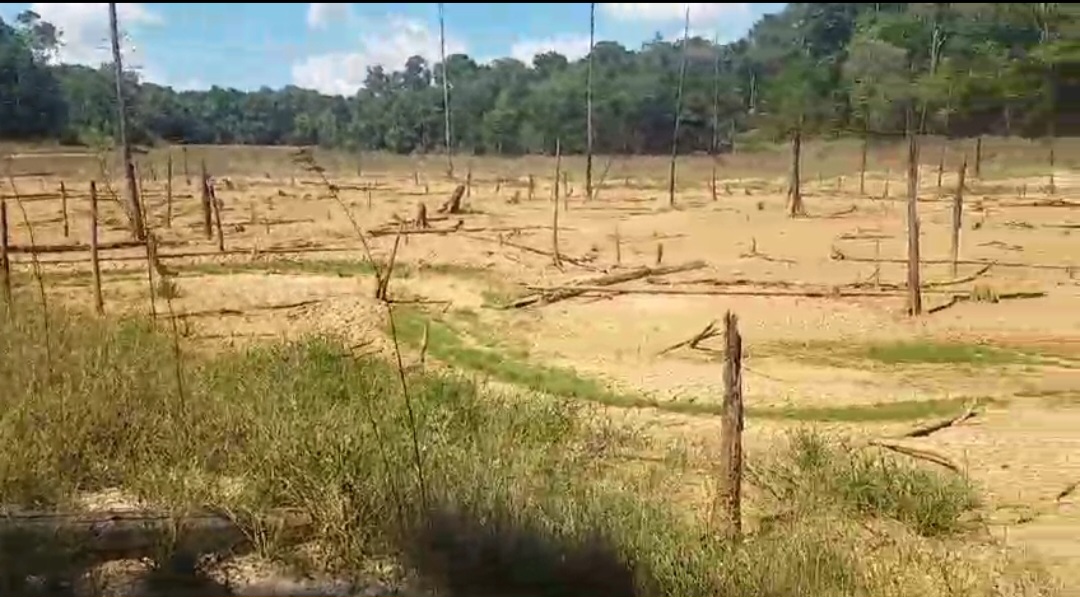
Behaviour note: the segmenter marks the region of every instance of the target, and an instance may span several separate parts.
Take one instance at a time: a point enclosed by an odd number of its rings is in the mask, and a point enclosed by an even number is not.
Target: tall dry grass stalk
[[[47,367],[47,373],[50,377],[53,373],[53,358],[51,344],[48,300],[41,265],[37,253],[37,248],[35,230],[18,190],[11,168],[10,162],[8,162],[7,177],[12,196],[19,210],[27,231],[30,248],[32,271],[39,293],[39,298],[42,310],[42,329]]]
[[[389,262],[385,270],[381,268],[375,260],[366,236],[345,202],[341,199],[338,186],[330,182],[323,167],[316,162],[313,152],[302,150],[295,155],[295,160],[309,171],[318,175],[332,198],[344,211],[360,241],[367,258],[373,269],[376,279],[376,298],[385,307],[396,361],[398,378],[407,415],[412,447],[413,464],[419,485],[421,504],[424,511],[428,511],[428,493],[418,424],[414,409],[404,366],[393,308],[393,303],[388,294],[389,281],[392,274],[398,248],[402,234],[399,228]],[[399,511],[405,511],[405,501],[399,501]],[[387,475],[391,468],[387,462]],[[371,420],[374,426],[375,419],[372,414]],[[395,483],[391,478],[388,483]],[[399,499],[404,500],[403,493]]]

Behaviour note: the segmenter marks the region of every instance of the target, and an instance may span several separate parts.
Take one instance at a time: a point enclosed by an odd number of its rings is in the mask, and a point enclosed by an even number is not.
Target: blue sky
[[[184,89],[206,88],[212,85],[250,89],[296,84],[329,93],[355,93],[369,65],[381,64],[398,69],[414,53],[438,61],[439,44],[437,3],[365,4],[301,3],[127,3],[118,5],[127,64],[139,69],[146,79]],[[447,52],[465,52],[481,62],[506,55],[529,61],[536,52],[557,50],[575,59],[588,51],[588,3],[536,3],[525,4],[445,3]],[[94,65],[108,60],[108,16],[106,3],[0,3],[0,15],[7,19],[30,7],[61,29],[65,41],[60,60]],[[597,40],[614,40],[634,49],[657,33],[670,40],[681,35],[686,4],[640,3],[601,3],[597,5]],[[691,33],[729,41],[742,35],[763,13],[779,11],[784,3],[692,3],[691,8]]]

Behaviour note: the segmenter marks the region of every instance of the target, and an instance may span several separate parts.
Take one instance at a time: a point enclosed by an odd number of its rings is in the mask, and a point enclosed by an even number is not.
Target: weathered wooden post
[[[715,511],[721,518],[721,527],[726,539],[736,541],[741,538],[741,491],[743,468],[743,456],[742,433],[744,426],[744,412],[741,376],[742,340],[738,330],[738,317],[730,311],[725,314],[724,323],[725,343],[724,392],[724,408],[722,417],[719,492]]]

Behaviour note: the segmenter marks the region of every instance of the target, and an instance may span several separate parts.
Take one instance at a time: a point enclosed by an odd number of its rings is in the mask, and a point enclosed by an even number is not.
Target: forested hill
[[[794,3],[758,22],[744,39],[720,46],[693,37],[686,43],[655,40],[635,50],[600,40],[593,51],[595,145],[597,152],[670,153],[676,106],[681,105],[680,152],[705,151],[744,130],[779,139],[798,129],[806,134],[893,134],[903,129],[908,106],[922,116],[927,131],[955,135],[995,134],[1060,135],[1080,133],[1080,5],[1061,3],[955,4],[945,3]],[[219,88],[181,92],[126,76],[134,138],[138,142],[309,144],[399,152],[440,151],[444,143],[441,66],[413,56],[399,70],[369,69],[365,86],[352,97],[328,96],[296,87],[248,92]],[[481,65],[465,54],[448,56],[453,139],[456,150],[494,153],[551,152],[557,138],[566,152],[584,151],[588,58],[573,62],[556,53],[545,53],[527,64],[508,58]],[[28,11],[11,23],[0,22],[0,138],[92,143],[111,135],[115,124],[114,83],[110,64],[97,69],[51,63],[64,33]],[[681,102],[677,92],[685,55],[685,79]]]

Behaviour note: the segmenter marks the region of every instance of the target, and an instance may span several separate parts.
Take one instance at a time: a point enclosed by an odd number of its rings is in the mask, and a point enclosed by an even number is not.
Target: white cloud
[[[585,56],[589,53],[589,35],[559,35],[549,38],[520,40],[511,45],[510,56],[530,65],[535,55],[550,51],[558,52],[572,61]]]
[[[335,22],[347,21],[352,18],[352,14],[350,5],[345,3],[310,3],[308,9],[306,18],[308,27],[312,29],[319,29],[324,28]]]
[[[600,7],[603,12],[615,19],[626,21],[642,21],[658,23],[664,22],[681,21],[685,19],[685,10],[689,7],[691,25],[705,25],[722,19],[746,17],[750,14],[750,3],[601,3]]]
[[[57,57],[60,62],[83,64],[95,66],[103,62],[111,62],[111,48],[109,38],[108,3],[32,3],[31,9],[60,30],[62,44]],[[141,67],[138,36],[134,34],[141,26],[161,24],[162,18],[140,3],[117,3],[118,20],[121,31],[123,56],[130,66]]]
[[[390,16],[384,20],[363,23],[359,46],[355,51],[336,52],[310,56],[292,66],[292,79],[297,85],[318,90],[325,93],[351,95],[361,87],[366,76],[366,70],[368,66],[382,65],[389,70],[400,70],[409,56],[420,55],[433,64],[439,60],[439,33],[420,21],[400,16]],[[466,43],[448,35],[446,42],[446,54],[466,52]]]

